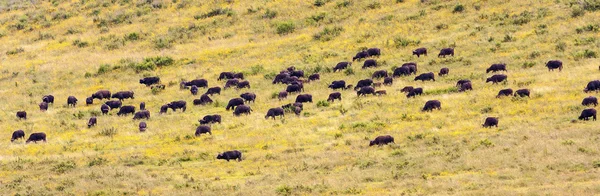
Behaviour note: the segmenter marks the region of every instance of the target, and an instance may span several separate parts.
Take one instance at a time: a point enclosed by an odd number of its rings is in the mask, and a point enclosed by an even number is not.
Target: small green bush
[[[228,8],[215,8],[209,12],[204,14],[194,16],[194,17],[196,20],[200,19],[204,19],[212,17],[221,15],[225,15],[229,17],[234,15],[235,13],[232,9]]]
[[[396,36],[393,41],[394,41],[394,46],[397,48],[403,48],[412,45],[417,45],[421,43],[421,41],[419,40],[413,40],[405,38],[401,36]]]
[[[462,4],[458,4],[454,6],[452,13],[462,13],[465,9],[465,8]]]
[[[295,31],[295,24],[291,21],[284,21],[286,22],[281,22],[277,24],[276,25],[276,33],[280,35],[286,35]]]
[[[329,102],[324,100],[319,100],[321,101],[318,101],[316,105],[318,106],[316,107],[329,107],[330,103]]]
[[[99,135],[103,136],[112,137],[117,134],[117,129],[116,129],[113,127],[109,128],[102,129],[99,133]]]
[[[276,17],[278,13],[275,11],[268,9],[267,8],[265,12],[262,17],[262,18],[267,19],[272,19]]]
[[[24,51],[24,49],[20,47],[12,50],[7,51],[6,54],[7,55],[15,55],[21,53],[25,52]]]
[[[53,166],[51,170],[54,172],[59,173],[57,174],[62,174],[72,170],[75,169],[76,165],[75,162],[71,161],[65,161]]]
[[[124,40],[129,41],[136,41],[140,39],[141,37],[139,36],[141,35],[135,32],[127,34],[124,36]]]
[[[111,65],[107,64],[104,64],[102,65],[98,68],[97,75],[101,75],[106,73],[110,71],[111,69]]]
[[[381,8],[381,4],[378,2],[374,2],[372,3],[371,3],[368,5],[367,6],[368,9],[377,9]]]
[[[320,32],[319,32],[312,36],[314,40],[327,41],[329,41],[338,36],[342,34],[341,33],[345,30],[341,27],[337,27],[337,26],[332,28],[326,27]]]
[[[72,45],[77,47],[82,48],[86,47],[90,44],[88,42],[82,41],[78,39],[77,39],[73,41]]]
[[[313,4],[314,6],[319,7],[323,6],[330,1],[328,0],[316,0]]]

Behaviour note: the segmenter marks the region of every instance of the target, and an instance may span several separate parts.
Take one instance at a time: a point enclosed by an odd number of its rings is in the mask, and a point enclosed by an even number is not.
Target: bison
[[[492,72],[503,71],[507,71],[506,66],[506,64],[502,63],[498,63],[500,64],[492,64],[487,70],[486,68],[486,73]]]
[[[350,67],[352,63],[350,62],[341,62],[337,63],[335,67],[334,66],[333,71],[334,73],[339,70],[346,69],[349,65]]]
[[[290,76],[292,77],[303,78],[304,76],[304,71],[300,70],[294,70],[290,71]]]
[[[462,79],[458,81],[456,85],[458,87],[462,86],[464,83],[471,83],[471,81],[467,79]]]
[[[167,112],[169,108],[170,107],[166,104],[167,105],[162,105],[160,108],[159,114],[167,113]]]
[[[371,79],[362,79],[364,80],[359,80],[357,83],[356,87],[353,88],[356,90],[357,90],[363,87],[370,86],[373,84],[373,80]]]
[[[330,93],[328,97],[327,101],[332,102],[334,102],[337,98],[340,102],[342,100],[341,95],[341,93],[339,92],[332,92],[334,93]]]
[[[498,127],[498,118],[494,117],[487,117],[485,120],[484,124],[481,125],[485,128],[494,127],[492,126]]]
[[[108,105],[112,111],[112,109],[120,108],[122,106],[122,102],[118,100],[109,100],[111,101],[107,101],[106,100],[105,105]]]
[[[114,93],[111,98],[116,98],[120,100],[121,101],[123,101],[125,99],[130,99],[128,98],[134,99],[134,92],[132,91],[119,91],[121,92]]]
[[[46,142],[46,134],[43,132],[40,132],[36,133],[32,133],[26,141],[26,143],[28,143],[32,142],[37,143],[37,141],[42,141]]]
[[[174,113],[176,110],[177,109],[181,109],[183,113],[184,112],[185,112],[187,107],[186,106],[186,101],[181,100],[177,101],[174,101],[170,103],[167,104],[167,106],[173,110]]]
[[[11,138],[11,142],[13,142],[18,139],[26,137],[25,136],[25,134],[23,130],[18,130],[14,131]]]
[[[373,87],[369,86],[364,86],[366,87],[361,87],[359,91],[357,91],[357,96],[361,97],[359,96],[362,96],[360,95],[365,96],[369,94],[375,95],[375,89]]]
[[[333,90],[340,89],[344,89],[346,86],[346,82],[343,80],[337,80],[339,81],[334,81],[327,87],[330,88]]]
[[[435,80],[434,76],[435,77],[433,72],[428,72],[430,73],[424,73],[419,75],[415,77],[414,81],[420,80],[424,82],[424,81],[428,80],[432,80],[435,81]]]
[[[130,105],[126,106],[122,106],[117,114],[118,116],[130,114],[130,113],[133,114],[135,113],[135,107]]]
[[[225,89],[227,89],[233,86],[237,86],[240,81],[237,79],[231,79],[227,80],[225,85],[224,88]]]
[[[211,95],[215,94],[219,94],[220,96],[221,88],[222,87],[210,87],[212,88],[208,88],[207,92],[205,94],[213,96]]]
[[[374,56],[378,57],[382,54],[381,53],[379,48],[369,48],[368,50],[367,48],[367,53],[368,57],[370,57]]]
[[[273,108],[269,109],[265,117],[265,119],[269,119],[267,118],[272,117],[272,118],[274,121],[276,116],[281,116],[282,119],[285,115],[284,114],[284,109],[280,107],[277,108]]]
[[[284,91],[282,91],[278,93],[278,98],[279,100],[286,99],[288,95],[288,92]]]
[[[46,102],[41,102],[39,105],[40,112],[41,111],[47,111],[48,109],[48,103]]]
[[[100,90],[96,92],[91,95],[92,98],[101,100],[104,99],[110,99],[111,97],[111,92],[107,90]]]
[[[424,107],[423,107],[422,111],[433,111],[431,110],[435,109],[441,110],[441,102],[438,100],[430,100],[426,102]]]
[[[219,123],[220,125],[221,121],[221,115],[220,115],[214,114],[216,115],[207,115],[202,118],[204,119],[199,120],[200,124],[204,124]]]
[[[372,67],[377,67],[378,65],[377,66],[377,61],[373,59],[370,59],[366,60],[363,64],[362,69],[364,69]]]
[[[472,88],[472,84],[469,82],[465,83],[463,83],[460,87],[459,92],[463,92],[469,90],[473,90]]]
[[[584,109],[581,113],[581,114],[578,119],[580,120],[584,120],[588,121],[591,116],[593,119],[593,121],[596,121],[596,115],[597,113],[595,109],[591,108],[589,109]]]
[[[286,88],[286,92],[291,93],[300,93],[302,91],[302,87],[299,85],[294,84],[292,85],[288,85]]]
[[[142,84],[143,84],[147,86],[151,86],[151,85],[160,83],[160,78],[158,77],[146,77],[144,78],[139,80],[139,83]]]
[[[584,88],[584,92],[587,92],[585,93],[592,91],[599,91],[600,89],[600,80],[595,80],[588,82],[588,83],[585,89]]]
[[[272,83],[275,84],[280,83],[284,83],[284,82],[287,78],[292,77],[287,73],[281,73],[277,75],[276,75]]]
[[[109,112],[110,108],[111,107],[106,104],[102,104],[101,107],[101,111],[103,115],[107,114]]]
[[[555,69],[559,69],[559,71],[562,71],[563,65],[562,61],[556,60],[551,60],[546,63],[546,68],[547,66],[549,71],[553,71]]]
[[[353,61],[357,60],[360,61],[360,60],[368,57],[368,55],[367,51],[363,51],[365,50],[359,52],[353,57]]]
[[[249,81],[242,81],[237,84],[237,89],[247,88],[251,88],[250,85]]]
[[[301,94],[297,96],[295,102],[302,103],[308,102],[312,103],[313,99],[312,101],[312,95],[310,94]]]
[[[42,102],[48,103],[51,104],[55,103],[54,102],[54,96],[52,95],[45,95],[44,97],[43,95]]]
[[[380,71],[375,71],[372,75],[372,79],[381,78],[389,77],[388,76],[388,75],[387,71],[383,70],[378,70]]]
[[[88,121],[88,125],[87,123],[88,128],[92,128],[91,127],[96,125],[97,123],[97,118],[95,117],[91,117]]]
[[[310,75],[308,79],[310,81],[320,80],[320,74],[316,73],[311,75]]]
[[[507,89],[503,89],[499,91],[497,96],[496,97],[496,98],[500,98],[502,96],[509,96],[513,94],[513,90],[509,88]]]
[[[205,79],[196,79],[188,82],[184,82],[184,87],[190,87],[195,85],[196,86],[199,88],[207,88],[208,86],[208,81]]]
[[[233,79],[234,77],[234,73],[230,72],[223,72],[221,73],[220,74],[218,80],[219,81],[225,79]]]
[[[198,87],[194,85],[190,88],[191,95],[192,94],[193,95],[197,95],[198,91]]]
[[[386,85],[392,85],[393,83],[393,77],[387,77],[383,79],[385,80],[384,81],[383,84]]]
[[[415,74],[416,76],[417,70],[417,64],[414,62],[407,62],[409,63],[405,63],[400,67],[405,67],[409,69],[409,73],[411,74]]]
[[[217,159],[224,159],[228,161],[229,163],[229,160],[233,160],[237,159],[239,161],[237,162],[242,161],[242,153],[240,151],[234,150],[232,151],[227,151],[223,153],[218,154],[216,158]]]
[[[247,102],[254,102],[256,98],[256,94],[248,92],[244,93],[239,96],[244,99]]]
[[[201,126],[198,126],[195,132],[195,136],[201,136],[199,135],[207,133],[211,135],[212,135],[211,131],[211,127],[209,126],[203,125],[199,125]]]
[[[69,96],[67,100],[67,105],[70,106],[75,107],[77,103],[77,101],[78,101],[76,97],[72,96]]]
[[[385,135],[383,136],[379,136],[374,139],[375,140],[370,141],[369,147],[370,146],[377,145],[379,146],[386,145],[390,143],[395,143],[393,137],[389,135]]]
[[[399,91],[406,93],[412,92],[411,91],[415,88],[413,86],[406,86]]]
[[[425,48],[418,48],[412,51],[412,55],[417,55],[418,59],[420,56],[421,55],[427,56],[427,49]]]
[[[26,111],[19,111],[16,113],[16,117],[19,119],[23,119],[25,120],[27,119],[27,115]]]
[[[244,104],[245,101],[241,98],[234,98],[229,101],[227,107],[226,105],[226,110],[234,109],[236,107]]]
[[[139,126],[139,131],[141,132],[145,132],[147,129],[147,123],[142,121],[142,122],[139,123],[138,128]]]
[[[143,111],[139,111],[134,114],[133,120],[144,119],[142,118],[149,119],[150,117],[150,112],[147,110],[141,110]]]
[[[417,95],[421,95],[423,93],[423,89],[421,88],[415,88],[411,90],[406,96],[407,98],[414,97]]]
[[[90,105],[93,104],[93,98],[91,97],[87,97],[86,100],[86,105]]]
[[[252,109],[249,106],[245,105],[240,105],[236,107],[233,113],[234,116],[241,116],[239,115],[244,114],[248,115],[251,114]]]
[[[194,99],[193,102],[194,105],[205,105],[211,103],[213,103],[213,100],[206,94],[202,94],[204,95],[201,95],[200,99]]]
[[[146,106],[145,102],[141,102],[139,108],[140,106],[140,110],[146,110],[145,106]]]
[[[439,71],[438,76],[442,76],[450,74],[449,73],[449,68],[443,67],[445,68],[441,68],[440,73]]]
[[[528,89],[520,89],[516,91],[515,90],[514,96],[525,97],[525,96],[530,97],[530,90]]]
[[[454,56],[454,49],[452,48],[443,48],[442,50],[441,48],[439,55],[438,53],[438,57],[444,57],[444,59],[447,55]]]
[[[486,83],[489,82],[493,82],[491,83],[496,84],[503,81],[507,80],[507,76],[503,74],[498,74],[494,75],[486,79]]]
[[[596,106],[598,105],[598,101],[596,97],[592,96],[591,96],[584,98],[582,102],[583,107],[584,106],[588,106],[591,105]]]

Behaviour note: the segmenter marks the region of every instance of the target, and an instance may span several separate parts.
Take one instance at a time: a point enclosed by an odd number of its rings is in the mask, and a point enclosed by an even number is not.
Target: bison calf
[[[449,73],[449,68],[441,68],[440,73],[439,71],[438,76],[442,76],[450,74]]]

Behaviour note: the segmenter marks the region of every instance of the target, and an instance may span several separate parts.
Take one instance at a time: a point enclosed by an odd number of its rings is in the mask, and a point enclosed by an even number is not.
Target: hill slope
[[[209,1],[55,0],[33,2],[0,0],[0,122],[3,126],[0,143],[0,194],[59,195],[173,194],[177,195],[368,194],[543,194],[561,195],[567,193],[598,194],[600,182],[598,178],[600,133],[595,122],[577,121],[583,97],[597,94],[581,92],[588,81],[598,79],[600,37],[598,1],[390,1],[369,2],[345,0],[292,1]],[[450,74],[433,82],[413,81],[414,76],[395,78],[393,85],[381,87],[388,95],[359,97],[351,90],[341,91],[343,101],[323,104],[331,90],[326,87],[334,80],[343,80],[354,85],[377,70],[390,71],[406,62],[417,62],[420,73],[437,72],[443,67],[450,68]],[[265,120],[263,115],[271,108],[293,102],[295,94],[281,101],[272,96],[284,89],[285,85],[271,83],[275,74],[292,65],[308,74],[319,73],[322,79],[305,84],[305,92],[313,95],[313,103],[306,103],[301,116],[287,115],[284,119]],[[137,132],[138,121],[117,116],[115,110],[104,116],[100,115],[100,101],[86,107],[84,99],[101,88],[112,91],[133,90],[136,98],[123,101],[126,106],[145,102],[152,115],[147,132]],[[224,71],[243,72],[252,89],[228,89],[212,97],[214,104],[194,107],[191,100],[199,98],[178,87],[179,81],[206,78],[210,87],[225,85],[216,78]],[[331,69],[337,62],[348,61],[359,51],[372,47],[382,48],[378,68],[361,69],[362,61],[353,63],[350,70],[333,73]],[[255,92],[259,97],[251,106],[254,111],[250,116],[235,117],[224,108],[229,100],[244,92]],[[193,136],[199,119],[208,114],[222,114],[224,123],[212,125],[213,135]],[[44,132],[48,134],[48,143],[27,144],[22,140],[11,143],[8,138],[19,128],[27,133]],[[496,85],[484,81],[493,74],[484,72],[492,63],[507,63],[509,81]],[[495,98],[498,90],[528,88],[532,93],[530,98]],[[156,92],[138,83],[139,78],[158,75],[167,89]],[[244,152],[243,162],[228,162],[214,159],[218,153],[234,149]],[[188,110],[158,114],[161,105],[178,100],[187,100]],[[381,147],[368,147],[369,139],[388,134],[395,137],[395,144]],[[46,94],[55,95],[56,101],[47,112],[40,112],[37,105]],[[424,87],[424,95],[409,99],[400,90],[405,86]],[[459,93],[454,84],[461,79],[471,79],[474,91]],[[424,102],[436,99],[442,102],[441,111],[421,112]],[[563,61],[564,70],[551,72],[543,65],[554,58]],[[489,116],[500,117],[499,128],[482,128],[481,123]],[[455,47],[455,57],[438,58],[436,52],[445,47]],[[417,47],[427,47],[430,55],[419,58],[410,54]],[[79,103],[74,109],[66,106],[67,96],[77,96]],[[98,114],[98,127],[87,128],[87,118]],[[28,120],[17,120],[15,113],[20,110],[28,111]]]

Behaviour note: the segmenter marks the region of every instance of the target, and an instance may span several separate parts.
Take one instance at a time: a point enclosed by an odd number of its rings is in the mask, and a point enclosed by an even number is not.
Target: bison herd
[[[312,74],[306,80],[305,72],[292,66],[282,71],[273,78],[272,84],[286,84],[285,88],[275,95],[280,100],[286,99],[291,94],[297,94],[294,102],[278,107],[271,108],[266,112],[265,119],[284,118],[289,111],[299,116],[303,109],[303,103],[313,103],[313,95],[304,93],[304,87],[308,82],[322,79],[318,73]],[[373,72],[370,78],[359,80],[355,85],[349,84],[343,80],[336,80],[327,85],[332,91],[354,89],[358,97],[372,95],[383,95],[387,94],[385,90],[376,90],[382,83],[372,81],[382,79],[384,85],[393,85],[394,78],[415,75],[414,81],[424,82],[429,81],[435,82],[435,74],[431,72],[417,74],[418,67],[416,62],[407,62],[396,68],[390,73],[385,70],[378,70]],[[181,89],[190,89],[191,94],[195,96],[200,92],[200,88],[207,88],[206,92],[201,95],[199,99],[193,99],[193,105],[204,105],[214,103],[210,96],[220,95],[222,91],[230,88],[243,89],[251,89],[250,81],[244,79],[244,73],[222,72],[217,80],[225,80],[223,88],[218,86],[210,87],[207,79],[196,79],[189,81],[183,81],[179,84]],[[100,104],[100,111],[104,116],[114,109],[119,109],[117,116],[124,116],[133,115],[133,120],[150,119],[150,111],[146,110],[145,103],[141,101],[138,112],[135,106],[122,104],[127,99],[135,99],[133,91],[120,91],[113,94],[107,90],[100,90],[85,99],[87,105],[93,105],[95,99],[101,100],[106,99],[108,100]],[[378,61],[371,57],[378,57],[382,55],[380,48],[370,48],[359,52],[352,58],[352,62],[338,62],[333,68],[333,73],[349,68],[353,62],[364,60],[362,67],[364,69],[378,67]],[[230,99],[225,109],[233,111],[233,116],[250,115],[253,111],[247,103],[256,101],[257,95],[251,92],[246,92],[237,97]],[[211,124],[223,122],[221,115],[214,114],[205,116],[199,120],[200,126],[196,127],[195,135],[212,134]],[[165,114],[170,108],[174,113],[178,110],[185,112],[187,108],[187,102],[183,100],[177,100],[165,104],[160,107],[159,114]],[[525,97],[530,97],[530,89],[519,89],[515,91],[509,88],[498,91],[496,98],[504,96]],[[159,77],[146,77],[139,80],[139,83],[151,88],[165,88]],[[407,86],[401,89],[408,99],[424,94],[424,90],[420,87]],[[242,161],[242,153],[234,150],[218,154],[217,159],[234,160]],[[368,146],[378,145],[379,146],[394,143],[394,138],[389,135],[375,137]],[[440,100],[428,100],[421,110],[427,112],[442,109]],[[459,92],[473,90],[473,86],[470,80],[464,79],[458,81],[456,85]],[[49,105],[54,103],[54,95],[44,95],[39,107],[42,112],[48,110]],[[596,109],[590,108],[582,111],[579,120],[596,120]],[[496,84],[507,81],[508,76],[504,74],[496,74],[486,79],[486,83]],[[508,72],[506,63],[496,63],[486,69],[486,73],[503,71]],[[600,80],[589,81],[583,92],[600,91]],[[557,60],[552,60],[545,63],[550,72],[556,69],[562,71],[563,63]],[[26,142],[46,141],[46,133],[32,133]],[[482,127],[498,127],[498,117],[487,117]],[[597,97],[590,96],[583,99],[582,106],[598,106]],[[442,58],[455,55],[454,48],[442,48],[437,57]],[[326,100],[332,102],[342,100],[342,94],[338,92],[331,92]],[[411,52],[418,57],[427,55],[427,48],[417,48]],[[11,141],[26,137],[24,131],[18,130],[12,134]],[[67,106],[76,107],[78,100],[75,96],[67,96]],[[98,118],[94,116],[89,119],[87,126],[90,128],[98,124]],[[449,68],[444,67],[439,71],[438,76],[447,76],[450,72]],[[18,119],[27,120],[27,113],[19,110],[16,115]],[[146,131],[148,127],[145,121],[138,124],[140,133]]]

